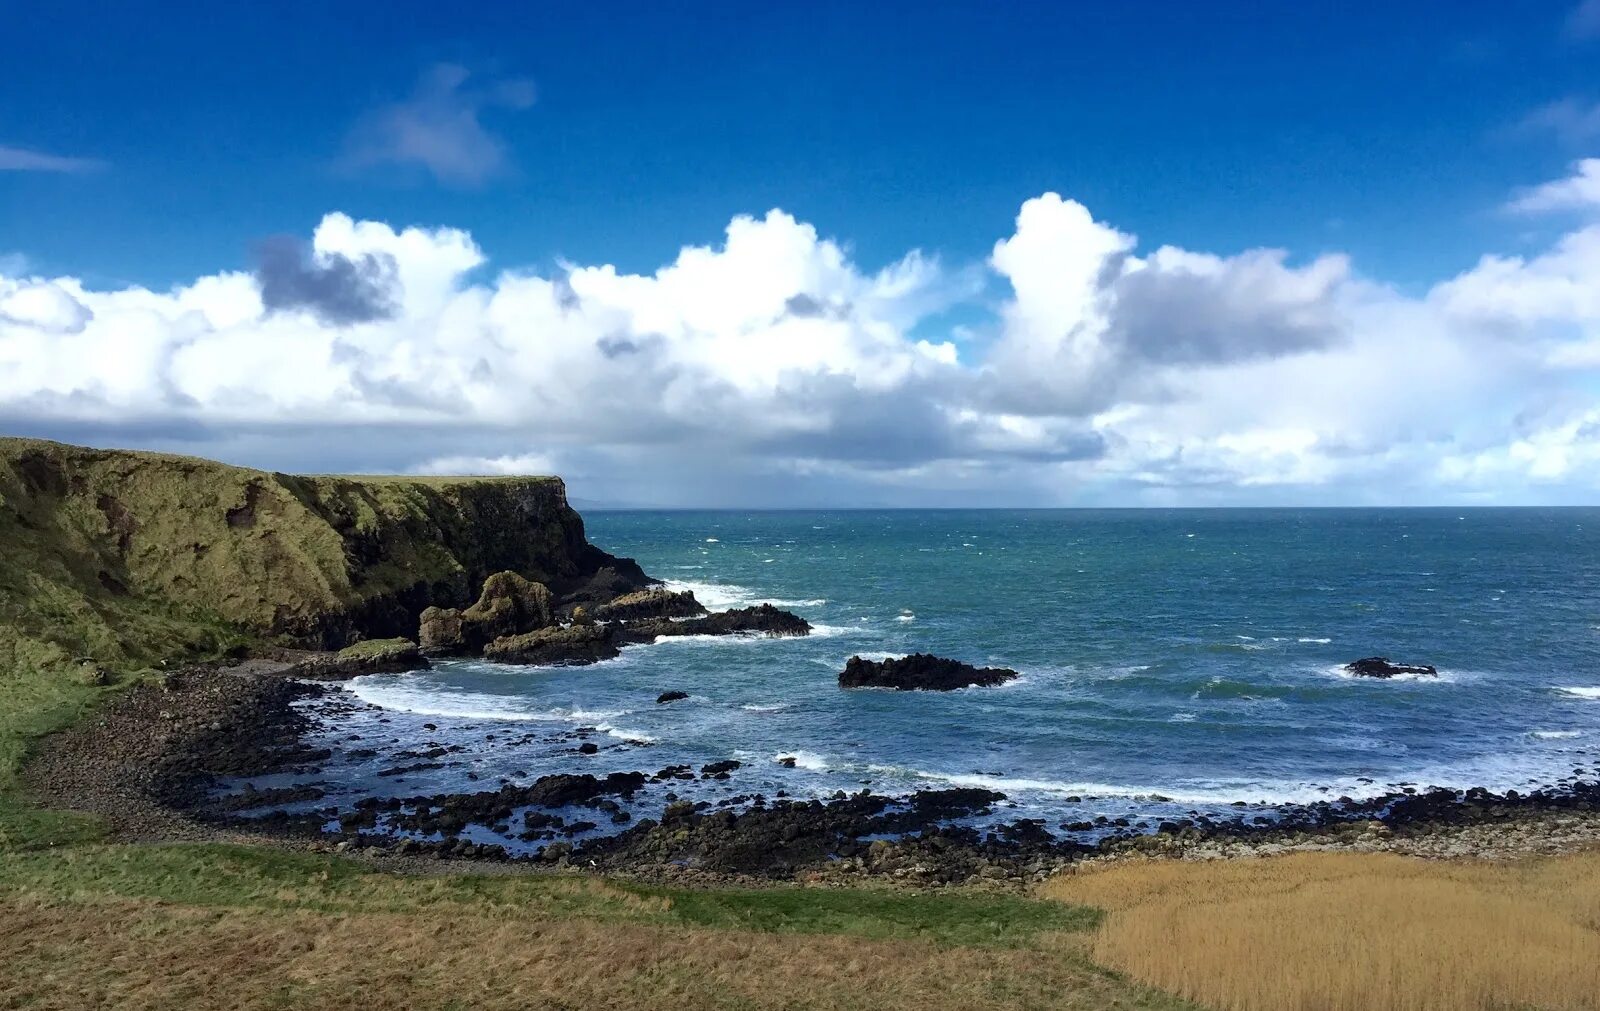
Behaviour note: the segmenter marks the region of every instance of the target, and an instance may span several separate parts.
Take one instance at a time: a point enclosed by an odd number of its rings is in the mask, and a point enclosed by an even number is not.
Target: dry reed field
[[[1218,1009],[1349,1011],[1466,1011],[1470,1009],[1600,1009],[1600,851],[1516,862],[1430,861],[1384,854],[1313,853],[1215,862],[1141,861],[1085,870],[1054,879],[1044,889],[1053,898],[1097,906],[1110,911],[1092,943],[1095,960],[1150,984]]]

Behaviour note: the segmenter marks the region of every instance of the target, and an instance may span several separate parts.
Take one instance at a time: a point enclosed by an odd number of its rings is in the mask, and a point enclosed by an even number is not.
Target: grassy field
[[[596,878],[449,873],[403,875],[379,872],[346,857],[217,844],[138,845],[106,842],[95,818],[35,808],[18,794],[17,770],[31,742],[86,712],[106,691],[69,678],[13,678],[0,691],[0,1009],[316,1008],[904,1008],[1173,1009],[1190,1006],[1099,968],[1088,955],[1099,912],[1072,904],[981,894],[916,895],[869,889],[698,890],[651,888]]]
[[[1309,853],[1261,859],[1206,863],[1136,862],[1059,878],[1046,885],[1047,894],[1069,902],[1090,904],[1109,911],[1092,947],[1095,959],[1145,982],[1219,1008],[1276,1011],[1291,1007],[1323,1010],[1600,1009],[1600,855],[1599,851],[1510,863],[1423,860],[1383,854]]]

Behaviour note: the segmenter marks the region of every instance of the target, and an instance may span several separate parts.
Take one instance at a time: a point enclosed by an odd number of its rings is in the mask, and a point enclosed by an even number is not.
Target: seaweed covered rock
[[[753,633],[775,636],[806,636],[812,631],[810,624],[795,614],[777,608],[770,604],[762,604],[757,606],[714,613],[700,617],[681,620],[662,618],[646,619],[623,623],[622,635],[628,641],[647,642],[661,636],[718,635]]]
[[[990,686],[1002,684],[1018,677],[1017,672],[1006,668],[980,668],[955,660],[919,653],[896,659],[873,661],[854,655],[839,676],[839,684],[841,688],[883,687],[901,690],[947,691],[972,686]]]
[[[548,588],[511,571],[503,571],[491,575],[485,580],[477,602],[464,610],[436,607],[426,608],[419,617],[419,643],[430,654],[478,653],[493,640],[539,630],[553,625],[553,597]]]
[[[576,625],[552,627],[494,640],[483,649],[485,659],[500,663],[538,665],[582,665],[616,657],[619,653],[618,638],[610,625]]]
[[[322,680],[342,680],[367,674],[403,672],[425,668],[429,666],[417,643],[406,639],[395,638],[361,642],[334,653],[320,655],[297,663],[289,672],[292,676]]]
[[[707,613],[706,608],[698,602],[691,591],[673,591],[660,587],[653,587],[619,596],[607,603],[594,606],[592,616],[599,620],[628,620],[650,618],[680,618],[701,616]]]
[[[1364,658],[1344,665],[1343,670],[1351,675],[1381,679],[1389,679],[1399,675],[1410,675],[1434,677],[1439,673],[1433,665],[1416,665],[1395,663],[1382,656]]]

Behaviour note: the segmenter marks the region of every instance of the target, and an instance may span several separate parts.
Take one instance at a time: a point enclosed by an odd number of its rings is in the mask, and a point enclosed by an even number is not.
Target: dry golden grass
[[[433,911],[429,914],[318,912],[302,908],[214,908],[131,900],[60,903],[37,895],[0,899],[0,1007],[40,1009],[295,1008],[365,1011],[393,1008],[918,1008],[1171,1008],[1175,1004],[1095,969],[1085,961],[1083,936],[1048,935],[1028,949],[950,948],[922,942],[670,927],[564,918],[541,921]]]
[[[1126,863],[1059,877],[1044,887],[1048,896],[1110,910],[1093,943],[1095,959],[1145,982],[1217,1008],[1277,1011],[1300,1009],[1331,1010],[1600,1009],[1600,852],[1510,863],[1426,861],[1394,855],[1314,853],[1235,861]]]

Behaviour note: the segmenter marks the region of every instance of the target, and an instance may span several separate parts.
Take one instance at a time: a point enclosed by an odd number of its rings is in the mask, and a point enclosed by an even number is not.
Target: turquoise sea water
[[[490,788],[502,776],[521,783],[551,772],[641,771],[734,758],[745,764],[726,781],[654,785],[634,801],[639,816],[658,814],[666,791],[716,801],[758,793],[827,796],[840,789],[894,793],[959,784],[998,788],[1012,801],[999,817],[1046,817],[1051,825],[1104,815],[1155,819],[1189,811],[1379,795],[1404,784],[1508,788],[1550,784],[1600,761],[1600,509],[1524,510],[1288,510],[591,513],[589,539],[718,608],[770,600],[811,620],[817,633],[806,639],[701,638],[627,648],[620,659],[588,667],[537,670],[458,660],[424,673],[358,678],[346,690],[380,709],[332,720],[322,735],[338,750],[385,740],[455,746],[442,768],[377,778],[397,744],[374,757],[349,759],[325,777],[331,803],[376,792],[401,795]],[[1025,676],[1008,686],[943,694],[839,690],[835,678],[847,659],[917,651],[1017,669]],[[1339,665],[1374,653],[1439,667],[1440,678],[1375,681],[1344,676]],[[586,726],[601,752],[578,755],[572,732]],[[658,707],[655,695],[672,688],[690,692],[690,700]]]

